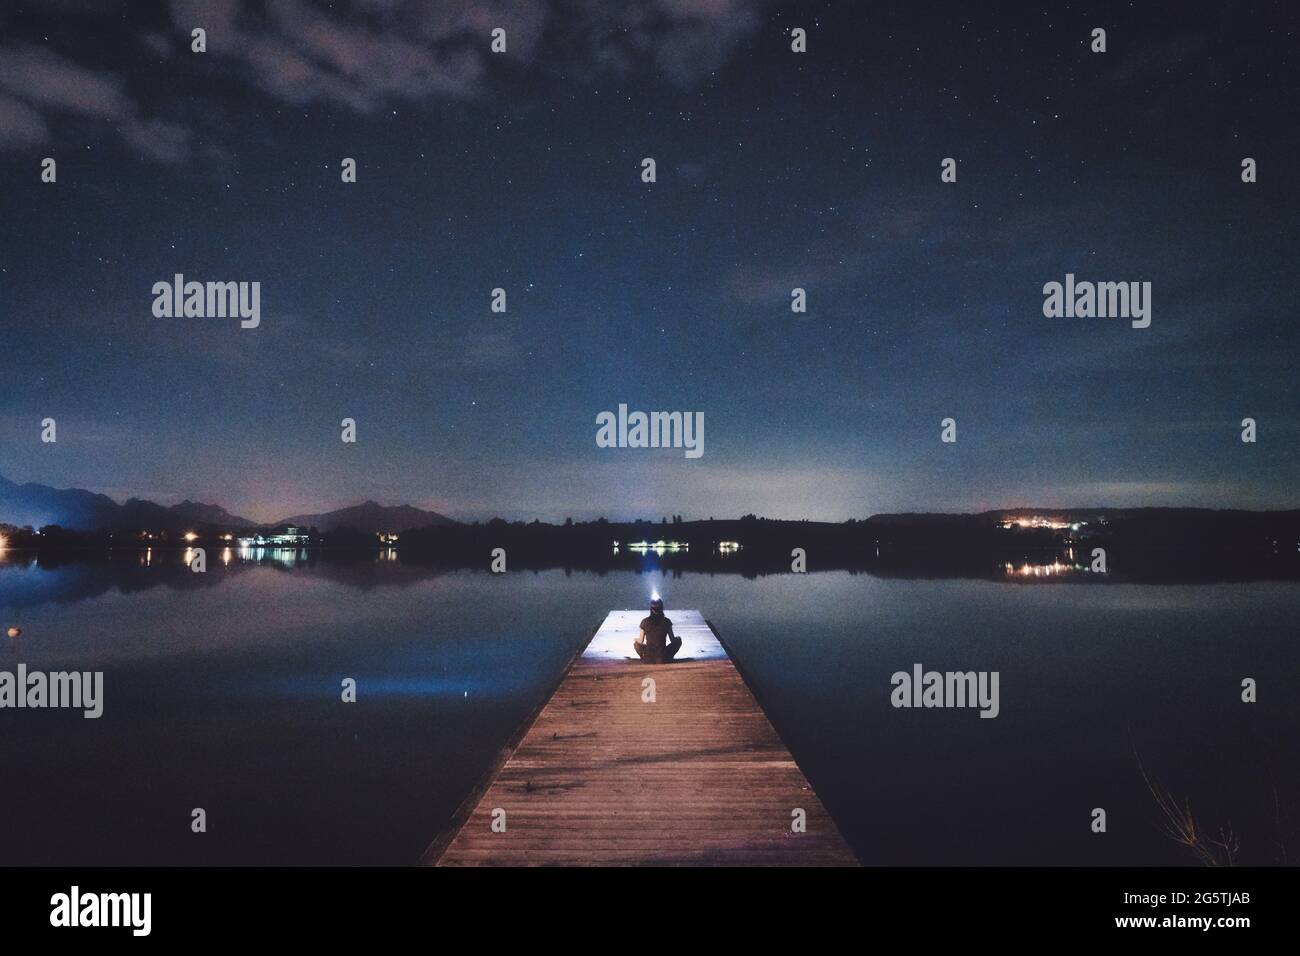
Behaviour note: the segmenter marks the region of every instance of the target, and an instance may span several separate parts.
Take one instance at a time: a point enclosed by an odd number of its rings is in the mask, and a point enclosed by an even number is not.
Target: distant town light
[[[1041,516],[1029,516],[1006,519],[1002,521],[999,526],[1003,529],[1022,528],[1061,530],[1071,529],[1076,531],[1087,522],[1072,523],[1059,519]]]
[[[184,540],[188,542],[194,542],[198,537],[197,533],[191,531],[184,534]]]
[[[267,535],[259,533],[254,536],[239,538],[237,543],[241,549],[258,548],[285,549],[295,549],[307,547],[311,542],[310,535],[298,527],[289,526],[284,534],[273,534]]]
[[[668,541],[660,540],[652,543],[645,540],[628,544],[628,549],[634,553],[645,554],[651,551],[659,555],[669,552],[689,551],[689,542]]]

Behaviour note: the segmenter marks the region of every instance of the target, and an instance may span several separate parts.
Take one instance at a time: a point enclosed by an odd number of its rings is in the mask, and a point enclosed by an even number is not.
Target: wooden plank
[[[744,681],[721,641],[698,611],[668,611],[683,645],[675,663],[649,666],[634,659],[632,646],[643,611],[612,611],[543,706],[456,819],[430,847],[420,862],[445,866],[504,865],[856,865],[856,859]],[[792,831],[793,810],[806,813],[806,832]],[[654,703],[643,701],[643,679],[654,679]],[[505,832],[493,832],[494,810],[504,810]]]

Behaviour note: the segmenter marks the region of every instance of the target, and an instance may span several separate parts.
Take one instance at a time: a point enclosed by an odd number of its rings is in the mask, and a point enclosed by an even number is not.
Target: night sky
[[[0,25],[0,475],[171,503],[190,497],[263,521],[372,499],[430,507],[458,518],[740,516],[836,519],[900,510],[958,511],[1022,505],[1296,507],[1300,473],[1297,23],[1295,3],[1162,4],[765,3],[723,0],[608,2],[131,2],[4,4]],[[1044,318],[1042,286],[1070,272],[1082,280],[1152,282],[1152,326],[1138,331],[1126,319]],[[153,317],[151,286],[178,273],[203,281],[261,281],[261,328],[241,330],[237,319]],[[704,412],[706,453],[596,448],[596,414],[618,408]],[[190,52],[191,27],[208,29],[208,53]],[[492,27],[507,29],[507,54],[489,52]],[[808,30],[808,53],[790,52],[792,27]],[[58,160],[57,184],[39,181],[44,156]],[[489,311],[492,288],[507,289],[508,313]],[[940,182],[942,158],[958,159],[958,182]],[[1089,52],[1092,28],[1107,29],[1107,53]],[[1258,420],[1258,443],[1239,440],[1244,416]],[[1241,182],[1242,157],[1257,159],[1259,182]],[[58,443],[40,443],[44,417],[57,419]],[[342,418],[357,420],[358,443],[340,442]],[[342,158],[358,160],[358,182],[341,183]],[[658,182],[641,182],[641,158],[656,158]],[[807,289],[808,313],[790,311],[794,286]],[[944,417],[957,420],[957,443],[939,441]]]

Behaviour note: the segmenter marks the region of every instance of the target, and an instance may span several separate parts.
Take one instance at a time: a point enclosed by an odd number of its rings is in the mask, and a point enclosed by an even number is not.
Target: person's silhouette
[[[671,661],[682,645],[682,641],[674,634],[672,621],[665,616],[663,601],[656,596],[650,603],[650,615],[640,622],[640,632],[634,643],[634,648],[641,661],[652,664],[666,663]]]

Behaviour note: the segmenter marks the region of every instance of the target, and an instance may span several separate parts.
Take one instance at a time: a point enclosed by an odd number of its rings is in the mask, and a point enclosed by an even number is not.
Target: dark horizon
[[[604,512],[590,518],[579,518],[572,515],[545,518],[535,513],[517,517],[503,512],[493,512],[489,518],[461,518],[408,502],[382,503],[373,498],[363,498],[337,508],[319,509],[262,521],[228,510],[221,501],[201,501],[195,498],[185,498],[176,502],[157,502],[135,495],[119,500],[106,494],[119,508],[136,501],[170,508],[185,505],[222,508],[233,519],[260,527],[271,527],[292,523],[304,517],[316,517],[350,509],[373,505],[385,510],[413,508],[434,513],[459,524],[471,524],[499,520],[515,523],[537,521],[550,525],[559,525],[570,519],[579,524],[605,520],[612,524],[659,523],[667,516],[670,523],[689,523],[713,520],[738,521],[750,516],[763,521],[837,524],[896,516],[921,516],[968,517],[994,515],[1033,514],[1042,516],[1106,512],[1119,513],[1139,511],[1197,511],[1284,515],[1300,511],[1300,506],[1285,508],[1245,508],[1217,505],[1136,505],[1124,506],[1096,505],[1056,506],[1018,505],[986,508],[976,511],[929,509],[894,512],[876,512],[834,520],[768,515],[741,508],[742,514],[698,515],[675,509],[664,515],[623,516]],[[0,473],[0,524],[23,525],[9,517],[3,492],[6,476]],[[59,493],[104,494],[93,489],[71,487],[50,489]],[[97,528],[77,528],[76,530],[102,530]]]

